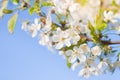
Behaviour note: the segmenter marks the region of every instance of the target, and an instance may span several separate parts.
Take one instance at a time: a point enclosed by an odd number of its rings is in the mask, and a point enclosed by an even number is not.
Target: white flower
[[[49,37],[49,33],[41,33],[40,36],[39,44],[44,45],[42,46],[47,46],[47,47],[50,51],[54,52],[52,41],[50,35]]]
[[[58,33],[53,34],[52,40],[54,41],[52,42],[57,42],[56,45],[56,49],[62,49],[60,48],[64,47],[64,45],[69,46],[67,47],[71,46],[70,39],[69,40],[68,35],[70,34],[65,31],[60,30],[62,29],[58,29],[56,32]]]
[[[120,5],[120,0],[115,0],[116,4]]]
[[[107,21],[112,21],[113,19],[114,14],[113,13],[112,11],[104,11],[104,21],[109,22]]]
[[[54,7],[57,12],[61,14],[66,15],[67,9],[73,4],[73,0],[53,0],[53,1],[55,5],[55,7]]]
[[[98,75],[99,75],[101,71],[99,71],[101,70],[97,68],[99,67],[92,67],[91,70],[92,74],[97,76]]]
[[[86,78],[89,78],[92,73],[91,68],[87,67],[85,68],[84,68],[81,70],[80,71],[78,75],[78,76],[82,76]]]
[[[22,25],[21,29],[27,31],[29,26],[28,27],[28,22],[26,21],[22,23]]]
[[[89,3],[92,5],[90,6],[96,7],[100,6],[100,0],[89,0]]]
[[[108,66],[108,63],[104,61],[101,61],[98,65],[98,69],[102,69],[104,66]]]
[[[102,52],[100,47],[98,46],[94,46],[91,50],[92,54],[95,56],[99,56],[101,53]]]
[[[70,22],[71,20],[70,24],[75,25],[72,23],[79,22],[81,14],[80,16],[80,5],[75,3],[73,4],[69,7],[70,14],[69,19]]]
[[[49,41],[50,43],[49,36],[47,34],[43,33],[41,33],[40,36],[41,39],[39,40],[39,44],[44,45],[48,45]]]
[[[73,49],[74,50],[69,50],[64,53],[68,56],[69,56],[69,59],[68,59],[70,63],[74,63],[77,59],[81,62],[79,63],[82,63],[86,61],[86,57],[83,53],[83,51],[79,48],[75,46]]]
[[[87,44],[84,44],[80,45],[80,47],[83,51],[85,53],[89,53],[90,51],[90,49],[88,45]]]
[[[69,33],[69,37],[71,40],[73,44],[77,44],[77,43],[80,39],[80,37],[78,33],[72,28],[71,28],[66,31]]]
[[[73,71],[81,64],[79,62],[75,62],[74,65],[73,63],[71,68]]]
[[[45,25],[43,25],[42,29],[45,33],[46,32],[50,31],[52,27],[51,28],[52,23],[51,14],[51,10],[50,10],[47,15],[47,17]]]
[[[79,24],[80,28],[80,32],[84,34],[86,33],[87,35],[89,32],[89,30],[86,24]]]
[[[29,28],[30,33],[31,31],[32,38],[36,36],[41,27],[41,24],[39,23],[39,19],[35,18],[37,19],[34,19],[34,24],[32,24]]]
[[[65,51],[59,51],[59,55],[63,57],[63,59],[66,59]]]

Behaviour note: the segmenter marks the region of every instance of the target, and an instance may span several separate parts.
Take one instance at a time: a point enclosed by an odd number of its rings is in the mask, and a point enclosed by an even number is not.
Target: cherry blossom
[[[81,67],[81,68],[78,74],[79,75],[87,78],[93,75],[98,75],[104,72],[108,71],[112,71],[118,67],[120,67],[119,63],[120,57],[119,59],[116,55],[114,56],[118,58],[115,60],[112,55],[112,57],[109,55],[120,52],[116,52],[110,45],[120,43],[119,41],[115,42],[110,38],[108,34],[105,33],[110,32],[112,32],[112,30],[119,34],[120,32],[120,11],[118,7],[120,4],[120,0],[82,0],[84,1],[76,0],[45,0],[46,4],[42,4],[39,6],[40,10],[38,9],[40,13],[38,13],[34,11],[39,17],[34,19],[34,23],[33,23],[29,21],[23,22],[22,27],[22,29],[26,31],[31,33],[32,37],[37,37],[35,36],[39,35],[39,44],[44,45],[42,46],[47,46],[48,49],[52,50],[56,50],[58,51],[60,56],[61,56],[66,60],[68,67],[72,69],[74,71],[77,67]],[[45,13],[44,8],[46,9],[47,7],[47,11]],[[0,11],[1,13],[1,8]]]

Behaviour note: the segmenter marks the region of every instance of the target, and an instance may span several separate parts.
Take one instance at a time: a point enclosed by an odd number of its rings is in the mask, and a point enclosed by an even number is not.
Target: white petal
[[[55,35],[52,37],[52,41],[54,42],[58,42],[59,40],[59,36]]]
[[[74,71],[80,64],[81,63],[76,62],[72,65],[71,69]]]
[[[37,18],[36,19],[35,17],[34,22],[37,26],[39,21]]]
[[[83,69],[79,71],[78,76],[83,76],[85,71],[85,69]]]
[[[74,46],[73,50],[76,51],[78,50],[78,47],[76,46]]]
[[[68,50],[64,53],[68,56],[70,56],[74,53],[73,52],[72,50]]]
[[[37,27],[38,32],[39,31],[41,27],[41,24],[38,24]]]
[[[78,58],[80,61],[81,62],[85,62],[86,60],[86,56],[82,54],[81,53],[78,57]]]
[[[77,41],[81,40],[80,39],[80,36],[76,36],[73,38]]]
[[[80,48],[77,49],[78,53],[83,54],[84,53],[82,49]]]
[[[69,34],[67,32],[63,31],[60,33],[60,37],[61,36],[65,38],[68,38]]]
[[[60,43],[56,44],[56,49],[60,49],[64,46],[63,43],[59,42]]]
[[[32,32],[32,38],[33,38],[37,35],[37,31],[36,30]]]
[[[100,70],[103,66],[103,63],[101,61],[98,65],[98,67]]]
[[[65,44],[67,47],[71,46],[71,44],[69,40],[65,40]]]
[[[84,51],[82,52],[86,53],[90,52],[90,49],[87,44],[83,44],[81,46],[80,44],[80,48]]]
[[[77,58],[76,55],[71,55],[73,56],[69,57],[68,61],[71,63],[75,62]]]
[[[99,46],[95,46],[91,49],[91,53],[92,52],[94,56],[99,56],[101,53],[101,48]]]
[[[64,55],[65,52],[63,51],[59,51],[59,55]]]

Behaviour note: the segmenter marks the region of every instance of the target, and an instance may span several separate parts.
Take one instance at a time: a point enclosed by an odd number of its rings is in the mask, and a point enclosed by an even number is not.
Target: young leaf
[[[13,10],[3,9],[3,13],[8,14],[9,14],[13,12]]]
[[[120,60],[120,51],[117,55],[119,62]]]
[[[42,2],[42,6],[54,6],[54,3],[50,2],[45,1],[47,2]]]
[[[12,0],[12,3],[16,5],[18,5],[19,1],[20,0]]]
[[[100,31],[105,30],[103,29],[107,28],[107,23],[106,23],[103,21],[97,25],[97,29]]]
[[[66,61],[68,68],[71,68],[72,64],[67,60],[67,63]]]
[[[107,24],[108,23],[104,22],[104,16],[103,15],[104,9],[101,7],[99,10],[98,14],[96,15],[95,22],[96,26],[94,27],[99,31],[101,31],[105,29],[106,27],[107,29]]]
[[[29,9],[29,14],[32,15],[35,9],[36,8],[32,7]]]
[[[13,15],[8,22],[8,30],[11,34],[15,31],[14,30],[16,23],[18,15],[17,13]]]

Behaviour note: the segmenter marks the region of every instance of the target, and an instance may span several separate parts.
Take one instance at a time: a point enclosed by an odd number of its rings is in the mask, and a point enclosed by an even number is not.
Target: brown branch
[[[119,41],[115,41],[105,40],[100,40],[102,44],[109,45],[120,44],[120,39]],[[85,40],[88,41],[94,42],[93,41],[93,39],[89,38],[87,38],[87,36],[80,34],[80,37]]]
[[[100,41],[104,44],[112,45],[116,44],[120,44],[120,41],[112,41],[102,40]]]

